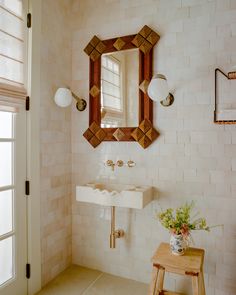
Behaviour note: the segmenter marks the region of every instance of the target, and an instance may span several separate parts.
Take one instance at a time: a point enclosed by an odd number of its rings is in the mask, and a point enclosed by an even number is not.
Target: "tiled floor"
[[[78,266],[73,265],[66,270],[62,273],[45,287],[41,292],[37,293],[37,295],[134,295],[146,295],[148,290],[148,285],[135,281],[115,276],[98,271]]]

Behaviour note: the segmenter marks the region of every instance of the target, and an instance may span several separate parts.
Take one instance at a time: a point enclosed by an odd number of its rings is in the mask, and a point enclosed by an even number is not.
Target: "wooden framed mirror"
[[[153,47],[159,40],[159,35],[147,26],[144,26],[138,34],[119,37],[105,40],[101,40],[95,35],[84,50],[90,56],[89,105],[89,127],[83,135],[89,142],[94,147],[98,146],[102,141],[137,141],[143,148],[147,148],[158,136],[158,132],[153,128],[153,102],[148,96],[146,92],[147,87],[152,77],[153,51]]]

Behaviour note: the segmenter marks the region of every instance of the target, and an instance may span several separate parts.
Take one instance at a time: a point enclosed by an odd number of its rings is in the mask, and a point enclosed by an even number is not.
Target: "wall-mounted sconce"
[[[154,75],[147,89],[148,96],[154,101],[160,101],[160,102],[162,106],[168,106],[172,105],[174,101],[174,97],[169,91],[169,89],[166,77],[164,75],[160,74],[155,74],[157,75]]]
[[[72,99],[73,97],[76,101],[76,106],[77,110],[82,111],[83,111],[86,109],[87,103],[84,99],[80,98],[73,93],[70,89],[66,88],[58,88],[55,94],[54,99],[55,102],[58,106],[63,107],[67,107],[72,103]]]

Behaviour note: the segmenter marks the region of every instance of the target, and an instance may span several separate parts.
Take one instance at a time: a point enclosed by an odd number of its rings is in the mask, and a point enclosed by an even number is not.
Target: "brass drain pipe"
[[[116,246],[116,239],[119,238],[123,237],[124,235],[124,230],[121,229],[115,230],[115,206],[111,206],[111,225],[110,242],[110,248],[114,249]]]

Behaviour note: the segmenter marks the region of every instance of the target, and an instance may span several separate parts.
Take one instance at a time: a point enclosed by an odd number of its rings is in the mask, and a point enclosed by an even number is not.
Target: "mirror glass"
[[[101,56],[101,127],[105,128],[114,127],[112,128],[123,127],[134,127],[138,126],[139,91],[139,49],[132,49],[104,54]]]

